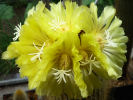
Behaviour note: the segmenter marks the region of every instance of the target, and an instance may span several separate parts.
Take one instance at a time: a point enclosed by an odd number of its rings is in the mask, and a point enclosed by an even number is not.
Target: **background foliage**
[[[22,24],[27,16],[27,13],[32,7],[36,5],[39,0],[0,0],[0,58],[2,54],[2,52],[4,52],[5,51],[7,47],[10,43],[10,42],[14,40],[11,39],[15,36],[13,36],[14,31],[14,27],[21,22]],[[10,72],[10,73],[16,71],[16,66],[14,62],[14,60],[4,60],[0,59],[0,75],[6,74]],[[103,9],[106,5],[112,5],[114,4],[114,0],[98,0],[98,1],[97,5],[99,9],[98,13],[100,14]],[[89,6],[91,2],[93,2],[96,0],[82,0],[81,4]],[[55,2],[56,3],[61,0],[49,0],[51,2]],[[47,0],[43,0],[44,2],[49,1]]]

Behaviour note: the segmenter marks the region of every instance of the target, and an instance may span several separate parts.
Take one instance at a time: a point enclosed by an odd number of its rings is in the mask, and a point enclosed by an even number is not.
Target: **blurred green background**
[[[14,27],[21,22],[23,24],[24,21],[27,16],[27,13],[29,10],[30,9],[37,4],[39,0],[0,0],[0,58],[2,54],[6,49],[7,47],[13,40],[11,39],[14,37],[13,34],[15,31],[14,32]],[[0,59],[0,76],[3,75],[10,73],[14,73],[18,72],[17,65],[15,65],[15,61],[13,60],[4,60]],[[114,0],[98,0],[97,4],[98,8],[98,14],[100,15],[101,12],[106,5],[114,5]],[[95,0],[83,0],[79,2],[83,4],[84,5],[85,5],[89,6],[91,2],[95,2]],[[42,0],[45,2],[54,2],[56,3],[61,0]]]

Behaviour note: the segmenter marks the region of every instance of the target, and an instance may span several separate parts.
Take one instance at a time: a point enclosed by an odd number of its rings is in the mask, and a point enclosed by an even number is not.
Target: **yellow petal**
[[[7,51],[5,51],[2,55],[2,59],[11,59],[16,58],[19,54],[18,53],[18,49],[17,51],[15,44],[17,43],[13,42],[8,46]]]
[[[104,10],[98,20],[99,24],[99,29],[107,29],[109,26],[116,12],[116,11],[112,6],[108,6],[104,8]]]
[[[80,67],[80,63],[79,62],[82,58],[80,56],[76,55],[74,56],[76,56],[73,60],[73,64],[74,78],[75,82],[79,88],[81,92],[82,97],[86,98],[88,96],[87,87],[87,86],[83,79],[83,75],[81,70]],[[77,51],[75,50],[72,51],[76,53],[74,54],[76,54]]]

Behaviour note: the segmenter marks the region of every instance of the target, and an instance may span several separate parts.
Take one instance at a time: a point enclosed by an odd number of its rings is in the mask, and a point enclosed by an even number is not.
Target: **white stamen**
[[[40,51],[36,53],[32,53],[28,55],[36,55],[32,57],[31,60],[32,61],[37,60],[35,59],[39,59],[39,61],[41,61],[41,57],[40,57],[42,53],[43,55],[43,49],[45,45],[45,41],[43,45],[40,49],[35,45],[34,41],[33,44],[34,48],[35,47],[37,51]]]
[[[60,70],[53,68],[51,68],[55,71],[57,71],[52,74],[56,77],[58,83],[59,85],[62,81],[62,80],[66,83],[65,75],[66,76],[70,77],[72,75],[68,72],[71,72],[71,70]]]
[[[107,46],[117,47],[117,44],[112,41],[112,36],[111,38],[110,34],[108,30],[105,30],[105,33],[106,37],[105,37],[107,41],[108,42],[104,45]]]
[[[17,27],[16,25],[14,30],[17,32],[13,33],[15,36],[13,39],[13,41],[16,41],[20,36],[21,24],[22,23],[18,24]]]
[[[98,64],[100,63],[97,61],[96,62],[96,58],[95,56],[94,58],[92,53],[89,59],[90,60],[84,61],[86,62],[80,61],[82,63],[79,65],[84,66],[89,65],[89,69],[90,67],[89,72],[89,76],[91,74],[93,69],[93,65],[98,68],[99,68]]]
[[[51,25],[51,29],[56,30],[59,28],[61,28],[61,24],[62,25],[66,24],[66,22],[62,20],[58,19],[60,18],[58,16],[57,19],[52,20],[52,22],[48,24]]]

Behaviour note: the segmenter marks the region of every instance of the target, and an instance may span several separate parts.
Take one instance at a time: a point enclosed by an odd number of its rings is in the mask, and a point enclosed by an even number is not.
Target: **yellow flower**
[[[126,60],[126,55],[125,57],[126,49],[126,44],[125,44],[128,40],[128,39],[125,35],[123,28],[119,26],[122,24],[122,21],[115,16],[115,14],[116,10],[111,6],[108,6],[104,8],[104,10],[99,18],[97,16],[97,7],[96,7],[93,2],[90,7],[90,10],[93,15],[93,19],[95,23],[93,23],[95,27],[95,29],[93,29],[92,28],[91,33],[94,33],[96,36],[96,38],[101,47],[101,49],[103,53],[106,57],[107,59],[104,61],[109,63],[108,65],[108,69],[107,69],[109,76],[110,76],[114,79],[116,79],[120,77],[122,72],[122,67],[124,63]]]
[[[27,77],[29,89],[35,88],[38,95],[44,95],[59,96],[65,93],[70,98],[79,98],[86,97],[92,94],[94,89],[100,88],[104,80],[109,79],[116,79],[121,76],[121,69],[126,59],[125,57],[127,37],[123,35],[125,35],[122,27],[120,27],[121,21],[116,17],[114,18],[115,13],[115,9],[109,6],[105,8],[103,12],[99,18],[97,15],[97,9],[96,4],[92,3],[89,8],[85,6],[79,6],[74,2],[66,1],[64,6],[61,1],[57,4],[50,4],[51,7],[49,11],[44,5],[41,0],[36,6],[29,10],[27,19],[25,20],[24,25],[20,25],[14,29],[18,32],[13,33],[17,36],[13,40],[18,40],[11,43],[7,49],[2,56],[3,59],[11,59],[16,58],[16,63],[20,69],[20,73],[21,77]]]

